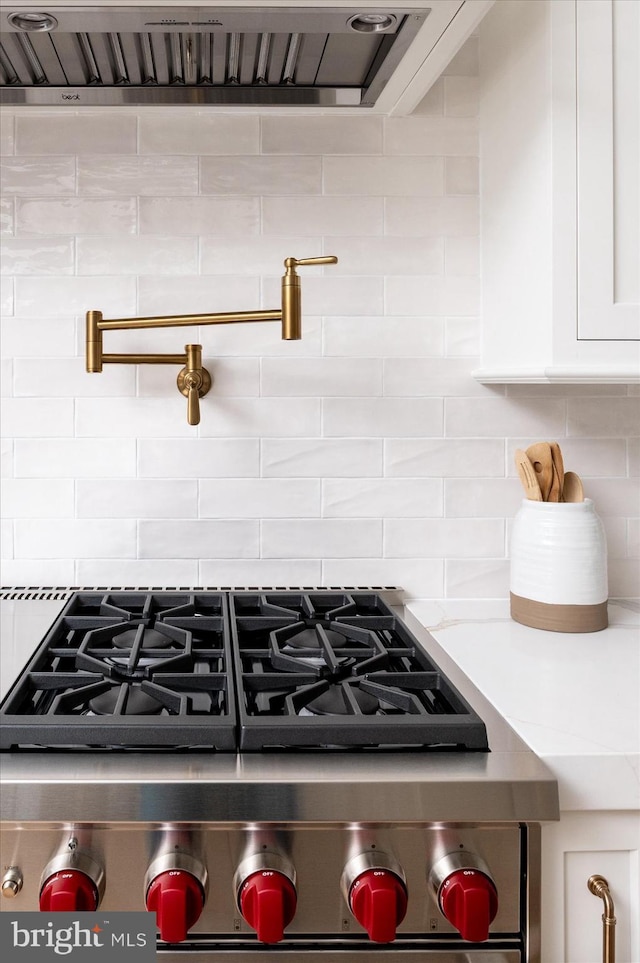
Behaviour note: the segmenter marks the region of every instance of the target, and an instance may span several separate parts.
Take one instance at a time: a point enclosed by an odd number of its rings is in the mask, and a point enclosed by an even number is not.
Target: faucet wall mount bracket
[[[101,311],[89,310],[86,315],[86,370],[90,373],[100,373],[106,363],[144,364],[179,364],[183,366],[177,377],[178,390],[187,398],[187,420],[190,425],[197,425],[200,421],[199,399],[208,393],[212,384],[211,374],[202,366],[202,345],[186,344],[184,354],[109,354],[103,352],[103,332],[107,330],[194,326],[216,324],[273,321],[281,321],[283,340],[299,340],[301,336],[301,284],[295,269],[299,266],[337,264],[337,257],[329,255],[302,259],[287,257],[284,262],[285,270],[281,284],[281,308],[276,310],[264,310],[191,315],[178,315],[117,319],[104,319]]]

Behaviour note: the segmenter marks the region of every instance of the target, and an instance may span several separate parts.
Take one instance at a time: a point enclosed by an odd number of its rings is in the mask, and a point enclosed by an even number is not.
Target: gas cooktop
[[[396,614],[377,593],[365,591],[80,591],[73,593],[0,706],[0,750],[228,751],[312,750],[489,751],[485,725]]]

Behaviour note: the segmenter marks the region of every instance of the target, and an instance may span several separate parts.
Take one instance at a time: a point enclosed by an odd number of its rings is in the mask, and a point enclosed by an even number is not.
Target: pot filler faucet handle
[[[297,259],[293,257],[286,258],[284,264],[286,271],[282,279],[282,340],[301,340],[301,290],[300,279],[296,272],[296,267],[329,264],[335,264],[339,259],[335,256],[320,256],[309,258]]]
[[[202,365],[202,346],[198,344],[186,344],[185,349],[186,363],[177,376],[177,386],[181,393],[187,397],[187,420],[189,425],[194,426],[200,423],[200,413],[199,398],[205,395],[210,389],[212,382],[210,374]]]

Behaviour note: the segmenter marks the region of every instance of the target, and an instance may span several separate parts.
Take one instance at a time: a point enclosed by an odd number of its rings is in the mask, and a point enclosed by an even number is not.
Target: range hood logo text
[[[2,920],[0,945],[14,950],[10,958],[28,963],[69,957],[84,961],[96,958],[111,962],[117,949],[119,962],[150,963],[156,959],[156,919],[154,913],[141,912],[115,912],[110,914],[57,912],[51,913],[24,912],[15,915],[10,919]]]

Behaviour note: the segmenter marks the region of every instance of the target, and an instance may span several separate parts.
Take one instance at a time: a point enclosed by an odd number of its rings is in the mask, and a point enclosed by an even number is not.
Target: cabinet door
[[[599,963],[602,959],[602,924],[603,902],[588,891],[587,881],[591,875],[599,874],[607,879],[615,907],[616,925],[616,963],[636,963],[640,958],[640,942],[638,910],[640,903],[640,884],[638,862],[640,850],[640,817],[638,812],[604,812],[562,813],[560,823],[544,826],[542,834],[542,960],[557,963]]]
[[[578,339],[583,340],[640,339],[640,3],[627,0],[577,0],[576,15],[577,107],[578,301]]]

